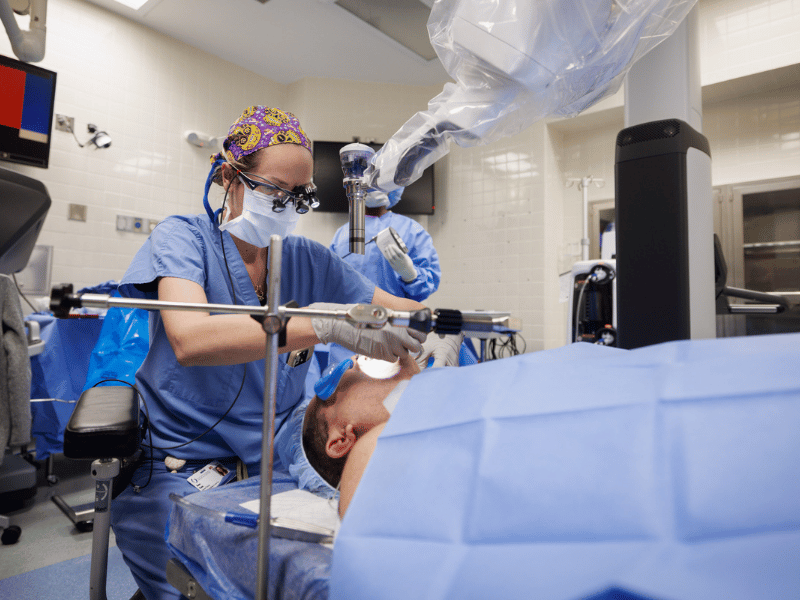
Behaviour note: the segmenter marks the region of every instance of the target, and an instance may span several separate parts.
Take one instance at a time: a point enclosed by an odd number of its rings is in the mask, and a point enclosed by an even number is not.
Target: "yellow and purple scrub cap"
[[[244,110],[240,116],[231,126],[228,134],[223,143],[223,151],[210,157],[212,165],[208,176],[205,188],[204,205],[212,221],[216,222],[216,217],[208,202],[208,193],[215,174],[220,165],[225,162],[233,163],[243,157],[264,148],[280,144],[296,144],[304,147],[311,153],[311,141],[302,128],[296,116],[280,109],[261,106],[250,106]]]
[[[225,158],[231,163],[262,148],[286,143],[301,145],[311,152],[311,141],[303,130],[298,119],[293,114],[277,108],[270,108],[262,106],[251,106],[244,110],[240,117],[230,127],[228,135],[223,143],[223,150]]]

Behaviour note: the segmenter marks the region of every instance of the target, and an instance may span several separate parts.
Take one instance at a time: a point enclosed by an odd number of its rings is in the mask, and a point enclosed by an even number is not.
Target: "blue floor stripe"
[[[18,600],[85,600],[89,598],[90,554],[0,580],[0,598]],[[107,577],[107,600],[129,600],[137,588],[128,568],[125,564],[118,548],[114,546],[109,549],[109,555]]]

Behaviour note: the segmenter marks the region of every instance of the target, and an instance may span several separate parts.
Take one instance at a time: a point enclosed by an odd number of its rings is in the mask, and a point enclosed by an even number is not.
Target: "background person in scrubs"
[[[365,244],[365,254],[349,253],[349,226],[346,222],[334,235],[329,249],[380,288],[396,296],[408,298],[422,302],[438,289],[441,277],[439,258],[430,235],[418,222],[404,215],[397,214],[390,210],[400,201],[404,187],[388,194],[377,190],[370,191],[365,199],[365,240],[370,241],[387,228],[392,227],[402,239],[409,252],[405,254],[398,245],[390,245],[385,255],[375,241]],[[352,355],[351,350],[336,344],[331,344],[328,349],[328,364],[338,363]],[[310,389],[320,376],[321,368],[316,358],[310,369],[307,387],[311,396]]]
[[[230,127],[223,152],[212,158],[204,202],[208,214],[169,217],[160,222],[133,260],[118,289],[123,296],[176,302],[263,305],[266,295],[269,237],[276,234],[283,238],[280,302],[297,301],[301,307],[317,303],[374,303],[399,310],[415,310],[423,307],[417,302],[387,294],[323,246],[306,238],[290,235],[300,215],[313,203],[311,143],[294,115],[278,109],[252,105]],[[243,476],[260,472],[264,382],[265,333],[251,316],[168,310],[149,313],[150,349],[135,378],[145,402],[150,427],[143,445],[143,459],[132,476],[132,483],[112,502],[112,524],[118,545],[140,589],[149,600],[179,598],[179,592],[166,582],[165,570],[170,554],[164,540],[165,523],[171,509],[170,492],[183,496],[220,480],[216,465]],[[425,335],[403,328],[357,329],[344,322],[294,317],[288,322],[286,344],[281,349],[277,388],[276,430],[302,397],[309,353],[302,351],[319,343],[336,342],[357,352],[389,360],[421,351]],[[208,191],[213,181],[225,189],[223,208],[214,213],[207,202]],[[197,472],[209,464],[205,480],[196,482]]]
[[[389,227],[393,228],[402,239],[408,250],[407,255],[394,245],[389,256],[384,255],[376,242],[366,244],[364,255],[349,253],[349,225],[345,224],[334,235],[330,249],[382,289],[396,296],[409,298],[422,302],[438,289],[441,277],[439,258],[430,235],[418,222],[404,215],[394,213],[391,209],[400,201],[404,187],[387,194],[376,190],[370,191],[365,198],[365,239],[370,240]]]

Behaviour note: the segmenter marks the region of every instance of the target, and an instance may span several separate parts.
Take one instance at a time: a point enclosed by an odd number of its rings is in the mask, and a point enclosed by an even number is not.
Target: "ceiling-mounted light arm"
[[[8,0],[0,0],[0,17],[5,27],[13,50],[18,59],[24,62],[39,62],[44,58],[45,50],[46,24],[47,0],[30,0],[28,8],[30,15],[30,21],[29,30],[25,31],[20,29]]]

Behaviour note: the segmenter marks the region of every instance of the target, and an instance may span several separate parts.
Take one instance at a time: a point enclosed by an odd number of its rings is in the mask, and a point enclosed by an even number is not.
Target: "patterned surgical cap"
[[[299,121],[293,114],[280,109],[261,106],[251,106],[243,111],[242,115],[233,123],[226,138],[223,143],[224,155],[229,162],[233,162],[262,148],[287,143],[300,145],[311,151],[311,142],[301,127]],[[218,155],[211,158],[212,162],[222,156]]]

